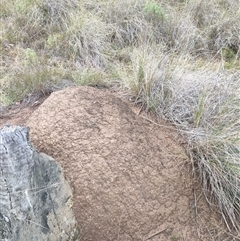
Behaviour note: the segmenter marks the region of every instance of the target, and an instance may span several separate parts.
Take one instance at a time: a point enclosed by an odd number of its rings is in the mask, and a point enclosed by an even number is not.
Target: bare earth
[[[159,241],[233,240],[228,234],[220,215],[212,211],[202,195],[199,181],[193,178],[191,170],[191,164],[180,144],[181,139],[173,128],[165,123],[155,124],[153,120],[143,114],[137,115],[139,111],[108,90],[101,90],[90,87],[74,87],[55,92],[38,107],[20,109],[20,105],[9,111],[4,118],[0,119],[0,126],[8,124],[26,125],[30,127],[30,139],[39,151],[44,152],[59,161],[63,168],[66,176],[74,190],[74,209],[81,235],[78,240],[91,241],[136,241],[140,240]]]

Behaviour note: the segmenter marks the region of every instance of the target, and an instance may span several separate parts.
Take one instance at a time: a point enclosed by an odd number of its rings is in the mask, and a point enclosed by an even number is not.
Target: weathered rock
[[[196,230],[195,218],[193,208],[192,181],[186,170],[186,161],[184,151],[171,137],[167,132],[134,114],[126,103],[105,91],[88,87],[81,87],[77,88],[68,88],[64,90],[52,93],[50,97],[33,113],[26,125],[31,127],[30,136],[31,140],[38,149],[52,156],[60,162],[66,176],[70,181],[74,189],[73,207],[81,233],[81,241],[129,241],[156,240],[166,241],[175,239],[187,241],[199,240]]]
[[[77,240],[76,222],[71,207],[71,201],[72,195],[70,187],[64,178],[59,164],[52,158],[42,153],[38,153],[28,140],[29,129],[25,127],[14,126],[10,127],[5,126],[0,132],[0,240],[13,241],[61,241]]]

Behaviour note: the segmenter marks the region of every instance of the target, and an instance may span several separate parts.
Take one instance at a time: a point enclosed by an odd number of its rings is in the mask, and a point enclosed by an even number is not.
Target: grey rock
[[[45,240],[54,241],[77,240],[78,232],[76,228],[76,221],[72,211],[72,191],[69,185],[64,178],[60,165],[52,158],[46,154],[40,153],[33,147],[29,141],[29,128],[16,126],[6,126],[0,130],[0,240],[9,241],[38,241]]]

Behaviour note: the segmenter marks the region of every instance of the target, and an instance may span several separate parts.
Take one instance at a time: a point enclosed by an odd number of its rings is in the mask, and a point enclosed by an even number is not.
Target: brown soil
[[[140,112],[134,108],[135,114],[130,107],[120,99],[105,90],[101,90],[90,87],[74,87],[55,92],[38,108],[25,108],[15,115],[0,119],[0,126],[6,123],[13,124],[24,124],[31,128],[30,137],[37,149],[50,155],[60,162],[68,179],[74,190],[74,209],[81,235],[80,240],[89,241],[136,241],[141,240],[160,241],[229,240],[234,240],[227,233],[222,221],[221,216],[211,210],[202,195],[198,180],[192,178],[191,164],[179,142],[180,138],[175,130],[164,123],[160,125],[154,124],[152,120],[147,120],[145,115],[136,115]]]

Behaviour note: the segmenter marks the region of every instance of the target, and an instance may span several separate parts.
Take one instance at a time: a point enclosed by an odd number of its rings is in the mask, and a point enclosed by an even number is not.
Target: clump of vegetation
[[[159,20],[163,20],[164,18],[164,12],[160,4],[155,1],[148,1],[145,3],[144,10],[146,14],[147,14],[149,18],[151,18]]]
[[[240,67],[240,2],[231,0],[184,0],[172,1],[156,0],[152,1],[118,0],[113,1],[43,0],[2,0],[0,4],[0,50],[1,56],[0,103],[1,107],[9,105],[33,95],[35,99],[65,86],[61,84],[63,80],[80,85],[107,86],[114,83],[135,97],[136,103],[141,103],[149,111],[153,111],[161,117],[173,122],[186,140],[186,149],[193,162],[194,171],[201,177],[204,195],[211,205],[217,204],[229,229],[233,227],[239,232],[238,228],[240,213]]]

